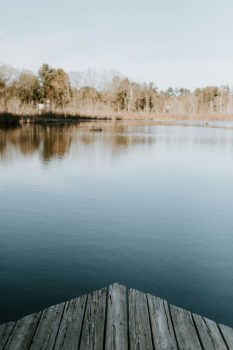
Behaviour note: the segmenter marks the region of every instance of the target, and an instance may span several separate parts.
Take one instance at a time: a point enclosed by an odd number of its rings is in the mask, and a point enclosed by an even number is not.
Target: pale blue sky
[[[124,0],[113,1],[109,0],[87,0],[83,1],[75,0],[0,0],[0,63],[7,63],[19,68],[27,68],[35,70],[44,62],[61,67],[68,71],[77,70],[84,70],[88,68],[105,69],[113,69],[119,71],[133,79],[147,82],[152,81],[161,88],[172,86],[194,87],[213,84],[220,85],[226,84],[233,85],[233,0],[227,0]]]

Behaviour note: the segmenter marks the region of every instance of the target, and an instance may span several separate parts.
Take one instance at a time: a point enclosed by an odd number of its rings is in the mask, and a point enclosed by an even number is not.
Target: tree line
[[[163,91],[158,89],[154,83],[144,84],[133,81],[117,73],[113,73],[108,76],[104,72],[102,78],[89,69],[85,80],[79,72],[66,73],[62,68],[54,68],[44,63],[35,74],[29,71],[19,71],[6,65],[0,66],[0,111],[18,114],[23,114],[38,113],[39,110],[77,115],[109,116],[114,115],[132,115],[136,114],[145,115],[185,115],[208,114],[233,114],[233,91],[227,86],[218,87],[216,86],[210,86],[202,88],[198,88],[193,91],[185,88],[169,88]]]

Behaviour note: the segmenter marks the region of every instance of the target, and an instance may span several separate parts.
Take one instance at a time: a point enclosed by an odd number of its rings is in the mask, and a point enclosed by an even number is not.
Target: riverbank
[[[8,113],[1,113],[0,116],[0,127],[15,127],[20,126],[20,125],[25,123],[40,124],[61,124],[78,123],[83,121],[102,120],[110,120],[112,119],[107,117],[87,116],[64,114],[48,112],[48,113],[29,115],[23,115]]]
[[[229,114],[219,114],[215,113],[209,114],[195,114],[197,115],[189,114],[156,114],[134,113],[122,112],[124,113],[112,112],[107,113],[98,112],[78,114],[64,113],[48,112],[42,113],[22,114],[17,114],[1,112],[0,115],[0,127],[16,127],[24,123],[45,124],[61,124],[78,123],[83,121],[104,120],[138,120],[159,121],[198,120],[202,121],[227,120],[233,120],[233,115]]]

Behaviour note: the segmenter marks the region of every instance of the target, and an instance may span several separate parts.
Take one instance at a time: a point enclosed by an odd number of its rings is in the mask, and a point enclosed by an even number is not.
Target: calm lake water
[[[169,124],[134,122],[120,122],[86,123],[74,126],[25,126],[19,129],[5,131],[0,129],[0,322],[12,320],[54,304],[110,284],[115,281],[167,299],[169,302],[229,325],[233,325],[233,123],[212,122],[207,125],[201,122]],[[94,132],[92,127],[102,127],[102,132]]]

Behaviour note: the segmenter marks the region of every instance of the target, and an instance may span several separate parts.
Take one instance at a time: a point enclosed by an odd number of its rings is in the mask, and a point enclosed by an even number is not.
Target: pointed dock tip
[[[128,289],[118,282],[113,282],[109,286],[60,304],[48,308],[40,312],[25,317],[15,322],[10,322],[0,326],[0,349],[9,350],[33,350],[42,349],[81,349],[79,350],[104,349],[126,350],[131,349],[147,349],[174,350],[183,349],[198,350],[217,349],[226,350],[233,349],[233,329],[222,325],[198,315],[169,304],[163,299],[132,289]]]

